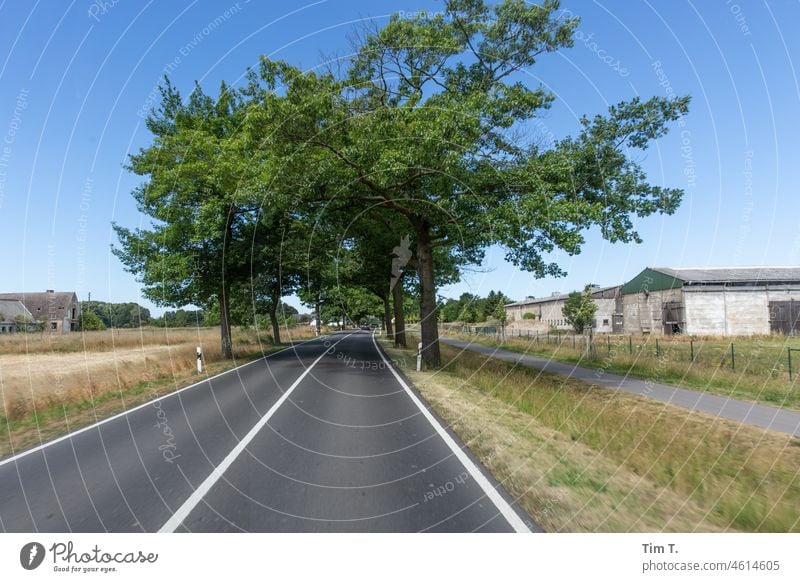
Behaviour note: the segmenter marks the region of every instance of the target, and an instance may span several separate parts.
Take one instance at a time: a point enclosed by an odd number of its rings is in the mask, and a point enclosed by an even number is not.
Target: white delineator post
[[[202,348],[201,346],[197,346],[196,350],[197,364],[197,369],[198,373],[202,373],[203,368],[202,359]]]
[[[416,369],[417,371],[421,371],[422,354],[422,348],[423,344],[424,343],[420,342],[418,343],[417,364]]]

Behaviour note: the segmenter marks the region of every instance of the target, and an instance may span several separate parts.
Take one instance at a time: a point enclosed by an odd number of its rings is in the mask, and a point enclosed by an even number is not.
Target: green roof
[[[678,277],[650,268],[645,268],[641,273],[622,286],[622,295],[627,295],[639,293],[645,291],[649,292],[654,291],[671,289],[681,287],[684,281]]]

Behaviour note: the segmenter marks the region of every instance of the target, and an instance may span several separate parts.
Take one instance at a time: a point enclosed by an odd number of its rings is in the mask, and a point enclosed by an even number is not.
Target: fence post
[[[660,356],[659,343],[658,338],[656,338],[656,356],[657,358]]]
[[[731,342],[731,364],[732,370],[736,371],[735,370],[735,351],[734,342]]]
[[[693,364],[695,358],[694,354],[694,350],[693,339],[690,339],[690,360]]]
[[[632,356],[633,351],[632,348],[632,336],[629,336],[629,352]]]
[[[610,336],[607,336],[607,353],[610,358],[611,353],[610,338]]]

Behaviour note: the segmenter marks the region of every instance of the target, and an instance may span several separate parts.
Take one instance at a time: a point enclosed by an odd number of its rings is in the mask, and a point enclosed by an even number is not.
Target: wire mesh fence
[[[507,343],[513,347],[524,347],[526,351],[554,355],[559,354],[568,358],[586,360],[611,358],[645,364],[648,360],[690,364],[696,370],[716,371],[723,369],[741,374],[795,380],[800,372],[800,340],[779,335],[729,338],[721,337],[698,337],[681,335],[667,336],[642,336],[611,334],[582,335],[561,331],[542,332],[529,329],[504,328],[500,326],[471,325],[467,326],[448,326],[441,328],[444,334],[458,334],[481,337]]]

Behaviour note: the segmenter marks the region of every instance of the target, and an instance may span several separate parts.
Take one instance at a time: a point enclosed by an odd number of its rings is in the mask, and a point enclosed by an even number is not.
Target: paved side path
[[[538,357],[450,338],[439,338],[442,343],[488,355],[498,359],[581,380],[599,386],[622,390],[634,394],[651,398],[671,404],[759,427],[793,435],[800,436],[800,412],[752,403],[707,393],[644,380],[621,376]]]

